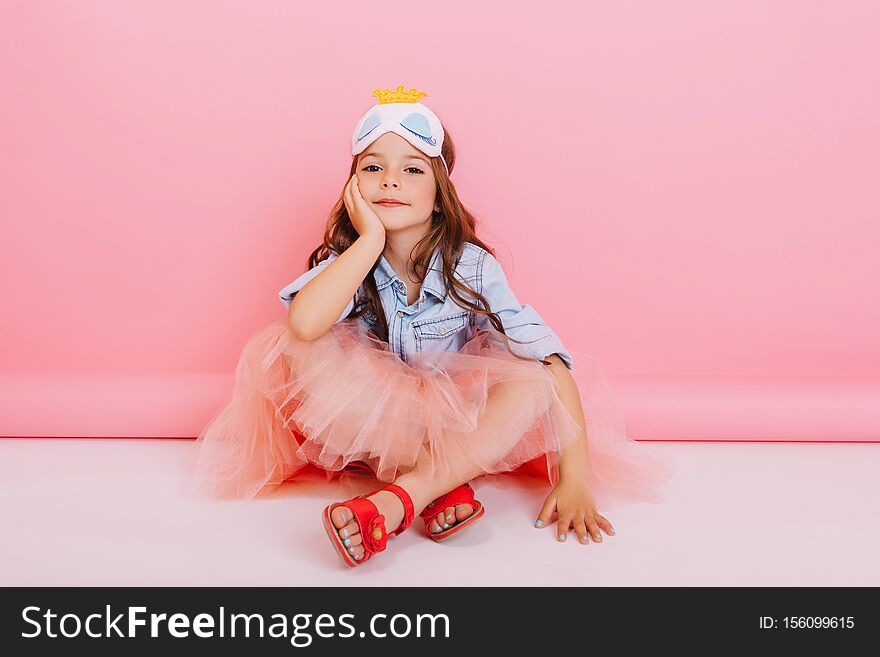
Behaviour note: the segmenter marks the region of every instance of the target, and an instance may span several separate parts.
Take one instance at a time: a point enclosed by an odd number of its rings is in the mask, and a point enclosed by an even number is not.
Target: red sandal
[[[465,527],[475,522],[484,515],[485,509],[481,502],[475,500],[473,488],[466,482],[433,501],[419,515],[424,521],[425,527],[430,538],[435,541],[441,541],[450,537]],[[454,507],[459,504],[470,504],[475,511],[467,518],[458,522],[447,530],[432,534],[429,527],[431,521],[437,516],[438,512],[448,507]]]
[[[389,535],[386,529],[384,515],[380,514],[374,503],[366,498],[379,491],[364,494],[343,502],[330,504],[323,510],[323,523],[328,536],[336,550],[347,566],[354,567],[367,561],[376,553],[386,549],[386,543]],[[363,558],[356,560],[339,537],[338,531],[333,525],[330,514],[337,506],[344,506],[351,511],[361,533],[364,551]],[[414,507],[410,496],[403,488],[394,484],[389,484],[379,490],[389,490],[399,497],[404,507],[404,518],[397,529],[391,535],[398,535],[409,527],[414,517]]]

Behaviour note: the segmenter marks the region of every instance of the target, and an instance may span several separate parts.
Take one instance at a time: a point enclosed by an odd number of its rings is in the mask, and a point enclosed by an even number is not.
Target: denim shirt
[[[458,305],[446,292],[442,277],[439,247],[434,253],[422,284],[419,298],[411,305],[407,305],[407,285],[400,279],[383,254],[373,273],[386,315],[390,347],[405,363],[408,355],[423,351],[458,351],[478,330],[493,328],[487,316],[471,312]],[[537,340],[526,344],[510,343],[511,349],[520,354],[542,359],[554,353],[558,354],[569,370],[573,370],[573,359],[557,335],[543,320],[533,307],[519,302],[508,284],[507,278],[498,261],[484,249],[468,241],[455,267],[454,276],[486,297],[492,311],[498,314],[507,335],[518,340]],[[330,256],[280,290],[279,297],[288,310],[294,295],[339,256],[331,250]],[[344,321],[355,305],[357,297],[364,295],[363,283],[335,322]],[[358,319],[374,330],[378,327],[378,319],[371,310]]]

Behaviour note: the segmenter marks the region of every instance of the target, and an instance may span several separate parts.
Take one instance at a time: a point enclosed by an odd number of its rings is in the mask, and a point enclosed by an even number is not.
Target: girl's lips
[[[407,205],[402,203],[380,202],[376,203],[385,207],[401,207]]]

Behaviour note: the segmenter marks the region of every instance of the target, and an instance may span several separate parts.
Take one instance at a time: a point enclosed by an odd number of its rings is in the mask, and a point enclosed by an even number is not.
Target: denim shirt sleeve
[[[534,358],[543,358],[554,353],[558,354],[568,369],[573,371],[573,359],[557,335],[543,320],[534,308],[527,304],[520,304],[510,287],[506,276],[498,261],[490,253],[486,252],[480,270],[481,292],[490,304],[490,309],[498,315],[508,336],[515,339],[535,342],[522,344],[510,342],[512,350],[518,348]],[[486,315],[476,314],[475,325],[478,329],[489,328],[491,324]]]
[[[279,297],[285,308],[289,310],[291,302],[296,293],[300,291],[303,287],[325,269],[339,256],[335,252],[331,251],[329,257],[319,263],[314,267],[304,273],[279,291]],[[342,313],[335,323],[338,323],[344,320],[354,307],[355,301],[354,295],[342,312]]]

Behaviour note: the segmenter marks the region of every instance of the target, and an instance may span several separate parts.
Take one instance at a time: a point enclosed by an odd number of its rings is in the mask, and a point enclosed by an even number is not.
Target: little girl
[[[574,357],[531,306],[519,303],[490,247],[476,236],[476,220],[461,202],[449,177],[455,163],[455,146],[437,116],[418,99],[428,94],[400,88],[374,91],[379,101],[358,120],[353,133],[351,175],[328,221],[322,245],[311,254],[307,271],[278,292],[289,314],[250,338],[239,359],[233,396],[199,435],[195,482],[218,495],[248,499],[265,490],[318,473],[328,480],[359,472],[387,484],[379,490],[325,507],[323,524],[334,549],[348,566],[360,565],[385,548],[388,536],[403,533],[418,512],[430,539],[442,541],[476,521],[486,512],[469,483],[477,477],[510,473],[547,477],[552,487],[535,524],[546,528],[557,515],[557,540],[564,541],[572,528],[582,543],[602,540],[600,530],[613,535],[612,523],[597,512],[596,499],[658,500],[656,489],[671,476],[671,460],[636,443],[625,434],[622,416],[596,358],[578,353],[583,386],[574,383]]]

